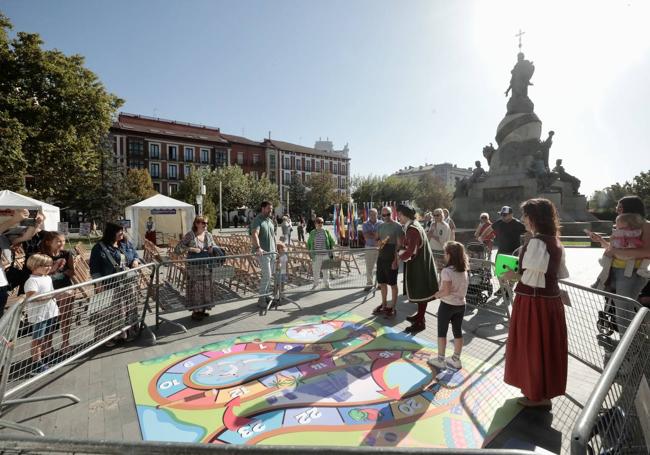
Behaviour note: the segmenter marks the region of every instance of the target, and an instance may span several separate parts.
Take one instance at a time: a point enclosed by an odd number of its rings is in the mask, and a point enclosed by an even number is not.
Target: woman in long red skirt
[[[515,288],[515,297],[506,346],[505,382],[521,389],[524,396],[517,401],[523,406],[551,408],[550,399],[564,394],[566,389],[568,354],[565,314],[557,279],[568,277],[564,260],[564,251],[559,238],[559,218],[555,206],[547,199],[538,198],[528,200],[521,205],[523,223],[532,234],[532,238],[523,247],[519,257],[519,275],[509,271],[505,278],[520,279]]]

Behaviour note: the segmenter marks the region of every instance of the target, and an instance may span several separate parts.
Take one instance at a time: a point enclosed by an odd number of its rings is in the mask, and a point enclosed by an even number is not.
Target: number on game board
[[[241,427],[237,430],[240,436],[245,439],[250,437],[255,433],[259,433],[264,431],[265,427],[263,422],[255,422],[250,425],[246,425]]]
[[[416,400],[411,398],[402,403],[398,406],[398,409],[403,413],[407,415],[412,415],[416,410],[421,408],[421,404],[416,401]]]
[[[194,363],[191,361],[187,361],[182,365],[186,368],[190,368],[194,366]]]
[[[229,393],[231,398],[236,398],[236,397],[245,395],[248,391],[246,388],[247,387],[240,387],[238,388],[233,390]]]
[[[386,351],[384,351],[378,354],[382,358],[389,358],[393,356],[393,353]]]
[[[170,380],[162,382],[159,386],[159,387],[161,390],[165,390],[173,386],[177,386],[181,384],[180,383],[178,380],[174,379],[172,380],[170,382]]]
[[[295,417],[299,424],[303,425],[310,423],[312,419],[316,419],[322,416],[321,412],[315,407],[296,415]]]

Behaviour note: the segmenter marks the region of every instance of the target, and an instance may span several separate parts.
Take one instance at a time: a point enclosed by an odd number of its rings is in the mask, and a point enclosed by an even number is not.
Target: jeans
[[[628,297],[634,300],[638,300],[639,295],[641,291],[647,283],[648,279],[637,275],[635,270],[631,277],[624,277],[625,269],[621,268],[612,268],[610,275],[610,286],[617,295]],[[625,331],[636,311],[635,305],[631,302],[616,300],[615,303],[617,319],[617,323],[621,336]]]
[[[366,250],[364,254],[365,254],[366,273],[366,285],[370,286],[373,284],[375,276],[373,272],[375,268],[377,261],[379,251],[376,248],[371,250]]]
[[[275,271],[275,254],[265,254],[265,255],[258,257],[259,262],[261,271],[261,279],[259,287],[259,292],[260,296],[264,296],[270,294],[271,282],[271,278]]]

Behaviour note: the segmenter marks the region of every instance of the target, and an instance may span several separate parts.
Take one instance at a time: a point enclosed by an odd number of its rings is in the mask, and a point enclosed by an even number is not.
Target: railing
[[[41,382],[46,377],[106,344],[110,345],[116,340],[134,338],[146,327],[144,319],[151,300],[152,282],[156,266],[151,264],[29,298],[10,307],[6,315],[0,320],[2,372],[0,376],[0,416],[4,406],[28,402],[64,398],[79,401],[72,395],[67,394],[50,397],[7,399],[15,395],[28,393],[30,386]],[[59,311],[59,316],[37,323],[37,308],[53,299]],[[2,420],[1,425],[43,435],[38,429]]]
[[[632,320],[578,418],[572,433],[571,453],[575,455],[590,454],[650,454],[650,389],[649,385],[650,371],[650,310],[642,308]]]

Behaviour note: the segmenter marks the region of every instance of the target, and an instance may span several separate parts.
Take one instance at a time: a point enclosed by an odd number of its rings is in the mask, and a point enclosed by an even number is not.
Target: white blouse
[[[550,256],[547,250],[546,245],[541,239],[532,238],[529,242],[522,260],[524,269],[521,279],[522,283],[535,288],[546,288],[545,278],[545,274],[548,268]],[[565,253],[563,248],[560,264],[558,271],[558,279],[568,278],[569,274],[565,262]]]

